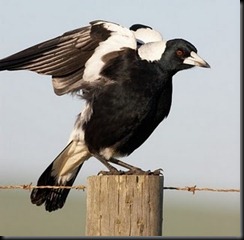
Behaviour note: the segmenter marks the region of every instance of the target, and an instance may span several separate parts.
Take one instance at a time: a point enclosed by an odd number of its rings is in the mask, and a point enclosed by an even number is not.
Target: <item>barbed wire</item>
[[[32,183],[28,184],[18,185],[10,185],[0,186],[0,190],[3,189],[15,189],[30,190],[39,188],[40,189],[46,188],[59,189],[72,189],[81,190],[85,190],[86,187],[84,185],[70,186],[49,186],[51,185],[43,186],[36,186],[32,185]]]
[[[46,188],[55,189],[68,189],[83,190],[83,192],[86,188],[87,187],[83,185],[71,186],[48,186],[50,185],[44,186],[35,186],[30,183],[31,184],[13,185],[0,185],[0,190],[14,190],[18,189],[25,190],[30,190],[39,188],[40,189]],[[211,188],[205,187],[200,188],[195,185],[194,186],[178,187],[163,187],[164,190],[171,190],[188,191],[193,193],[194,195],[196,191],[201,191],[220,192],[240,192],[240,189],[232,189],[234,188],[226,189]]]
[[[186,186],[188,187],[164,187],[164,190],[173,190],[188,191],[193,193],[194,195],[196,191],[203,191],[220,192],[240,192],[240,189],[225,189],[209,188],[205,187],[201,188],[196,187],[196,185],[190,187]]]

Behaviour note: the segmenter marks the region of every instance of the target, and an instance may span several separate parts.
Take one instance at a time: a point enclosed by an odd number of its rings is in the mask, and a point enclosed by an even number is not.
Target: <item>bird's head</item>
[[[168,40],[160,61],[161,61],[163,68],[167,68],[165,70],[171,71],[175,73],[181,70],[187,69],[191,68],[195,66],[207,68],[210,68],[210,65],[197,54],[197,50],[196,47],[189,42],[185,40],[181,39],[175,39],[171,40]]]

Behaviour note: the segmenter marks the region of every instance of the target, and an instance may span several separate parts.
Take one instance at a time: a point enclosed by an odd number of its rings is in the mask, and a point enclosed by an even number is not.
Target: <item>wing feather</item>
[[[40,74],[51,75],[53,80],[53,84],[54,90],[57,95],[62,95],[66,93],[73,93],[82,89],[82,82],[85,81],[91,82],[97,80],[100,76],[99,74],[106,63],[103,60],[103,56],[111,52],[118,51],[126,47],[136,48],[136,41],[132,32],[128,29],[114,23],[113,23],[100,20],[91,22],[89,26],[80,28],[67,32],[60,36],[38,44],[5,58],[0,61],[0,70],[28,70],[36,72]]]

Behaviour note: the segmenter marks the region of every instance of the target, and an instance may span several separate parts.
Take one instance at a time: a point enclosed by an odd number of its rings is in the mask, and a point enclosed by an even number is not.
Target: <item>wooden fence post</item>
[[[163,176],[147,175],[105,175],[101,176],[92,176],[88,178],[87,189],[87,206],[86,229],[86,235],[89,236],[162,236],[163,197]]]

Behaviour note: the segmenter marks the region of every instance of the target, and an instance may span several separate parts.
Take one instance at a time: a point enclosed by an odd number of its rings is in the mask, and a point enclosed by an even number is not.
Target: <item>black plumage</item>
[[[50,185],[71,186],[84,162],[93,156],[105,164],[111,174],[122,174],[111,163],[122,166],[129,170],[123,174],[145,174],[145,171],[114,158],[131,154],[136,149],[141,146],[165,117],[169,114],[172,98],[172,78],[178,71],[191,68],[195,66],[210,67],[207,63],[197,55],[197,49],[190,43],[184,39],[163,40],[160,33],[145,25],[139,24],[133,25],[128,29],[114,23],[99,20],[91,22],[88,26],[65,33],[61,36],[36,45],[6,58],[0,60],[0,70],[30,70],[38,73],[52,76],[54,91],[58,96],[68,93],[80,95],[85,101],[86,105],[84,109],[78,116],[67,145],[64,149],[54,160],[39,178],[38,185]],[[46,210],[51,211],[62,208],[70,189],[55,189],[45,188],[43,189],[34,189],[31,194],[31,202],[37,205],[45,204]]]

